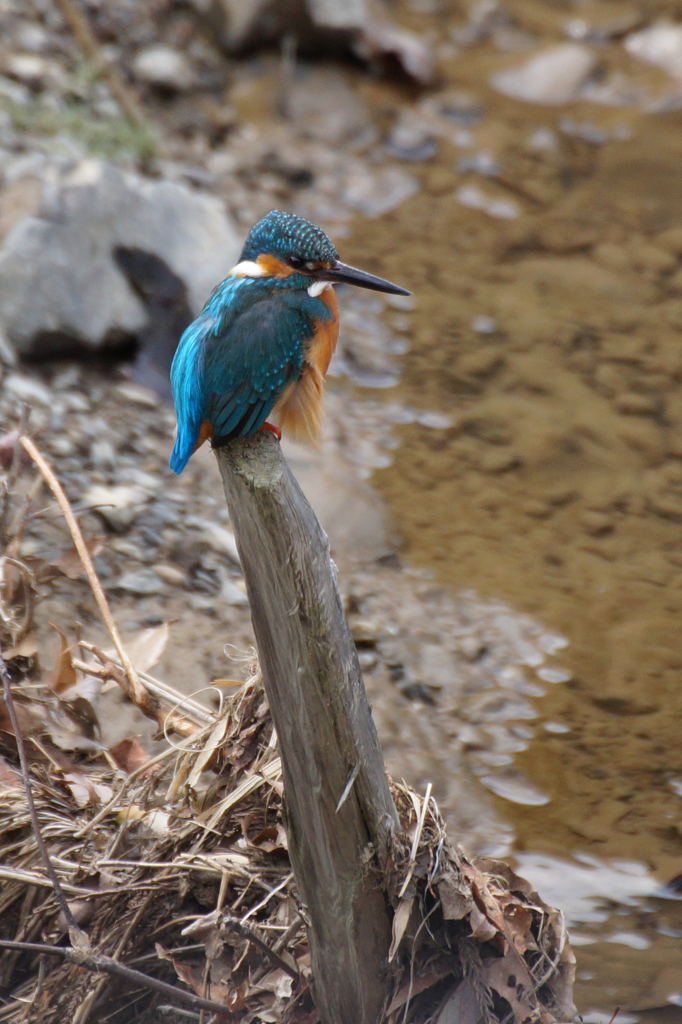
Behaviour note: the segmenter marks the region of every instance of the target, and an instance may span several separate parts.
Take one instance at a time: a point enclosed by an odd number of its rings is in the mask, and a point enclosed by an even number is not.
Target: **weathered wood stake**
[[[278,737],[283,766],[285,811],[290,856],[299,891],[309,913],[314,995],[323,1024],[377,1024],[387,993],[386,965],[391,933],[391,913],[381,884],[392,833],[399,825],[355,649],[342,608],[326,535],[286,464],[273,434],[263,432],[231,442],[216,453],[242,564],[266,692]]]

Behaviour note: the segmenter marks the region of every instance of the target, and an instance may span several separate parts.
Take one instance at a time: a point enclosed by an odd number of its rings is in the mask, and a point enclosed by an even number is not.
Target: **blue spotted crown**
[[[333,262],[338,259],[338,252],[329,238],[318,226],[296,215],[276,210],[272,210],[253,226],[248,236],[240,260],[255,260],[260,254],[271,254],[283,258],[294,255],[306,261]]]

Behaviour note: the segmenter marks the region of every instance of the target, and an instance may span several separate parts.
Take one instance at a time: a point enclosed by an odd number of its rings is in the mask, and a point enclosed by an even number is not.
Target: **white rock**
[[[162,593],[165,589],[164,583],[160,578],[153,570],[145,568],[127,573],[122,576],[115,585],[116,588],[124,590],[137,596],[144,596]]]
[[[627,37],[624,44],[627,52],[638,59],[658,66],[675,78],[682,79],[682,24],[675,24],[665,21],[661,21],[638,32],[633,33]]]
[[[53,39],[43,26],[29,22],[24,22],[19,25],[16,31],[15,42],[19,49],[35,53],[45,52],[50,49]]]
[[[34,378],[28,377],[18,374],[10,374],[4,381],[4,389],[9,392],[22,401],[29,403],[37,402],[42,405],[50,405],[52,398],[50,389]]]
[[[125,173],[105,162],[90,159],[81,161],[71,173],[57,175],[56,182],[45,187],[45,202],[38,215],[25,218],[9,233],[0,252],[0,316],[10,341],[21,354],[46,354],[63,344],[64,335],[95,349],[110,339],[139,332],[146,324],[147,313],[113,259],[112,252],[118,246],[137,248],[160,257],[187,286],[191,310],[197,315],[216,284],[222,280],[238,258],[241,242],[220,201],[166,181],[153,181]]]
[[[135,77],[139,80],[154,85],[180,91],[184,91],[192,86],[194,79],[192,67],[184,55],[174,48],[162,44],[158,44],[144,48],[135,56],[132,66]]]
[[[559,104],[568,102],[576,98],[580,90],[596,66],[597,58],[592,50],[582,45],[568,43],[560,45],[536,55],[520,67],[494,73],[489,82],[497,91],[514,98],[540,104]]]
[[[9,367],[14,367],[17,361],[15,352],[5,336],[4,331],[0,330],[0,361]]]
[[[56,63],[36,54],[22,53],[12,53],[6,58],[5,65],[8,74],[25,84],[31,86],[42,86],[51,80],[56,81],[64,78],[63,72]]]
[[[223,581],[219,597],[226,603],[233,606],[244,607],[248,606],[248,598],[245,592],[235,582],[228,578]]]
[[[346,183],[343,198],[346,203],[366,216],[371,218],[379,216],[395,208],[419,191],[419,182],[414,176],[396,167],[387,167],[371,174],[366,168],[351,172]]]
[[[132,486],[114,486],[92,485],[83,496],[83,505],[96,510],[114,530],[122,530],[129,526],[139,513],[146,502],[147,496],[141,488]]]
[[[476,186],[472,185],[463,186],[455,193],[455,197],[460,204],[469,208],[482,210],[491,216],[502,219],[512,219],[518,216],[520,212],[518,205],[513,200],[496,199],[487,195]]]
[[[198,528],[202,531],[202,539],[215,551],[228,556],[236,565],[241,564],[234,534],[231,530],[212,521],[201,517],[188,516],[186,525]]]

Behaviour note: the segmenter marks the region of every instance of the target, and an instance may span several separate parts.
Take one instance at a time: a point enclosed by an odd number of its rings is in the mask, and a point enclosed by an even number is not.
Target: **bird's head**
[[[409,296],[409,291],[383,279],[339,262],[336,247],[322,229],[301,217],[274,209],[254,225],[248,236],[239,262],[232,272],[235,276],[273,278],[282,281],[295,275],[304,277],[300,285],[315,294],[328,284],[347,283],[378,291]]]

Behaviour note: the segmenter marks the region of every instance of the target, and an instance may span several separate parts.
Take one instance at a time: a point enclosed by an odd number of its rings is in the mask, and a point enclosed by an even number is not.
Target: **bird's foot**
[[[282,433],[280,429],[276,426],[266,421],[258,429],[262,431],[265,430],[269,431],[274,434],[278,441],[281,441]]]

